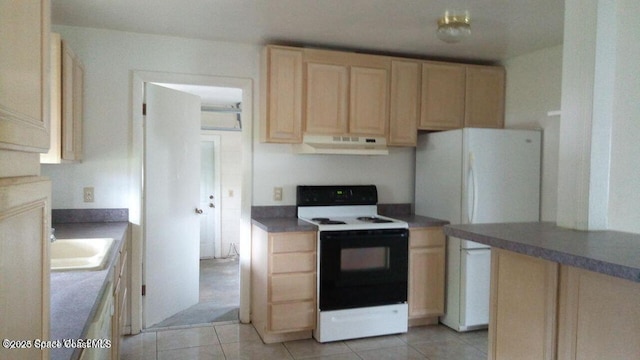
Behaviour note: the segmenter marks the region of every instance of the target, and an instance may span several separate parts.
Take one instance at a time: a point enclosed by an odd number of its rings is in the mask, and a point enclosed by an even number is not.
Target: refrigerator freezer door
[[[453,130],[436,133],[424,134],[419,135],[416,155],[415,214],[429,216],[449,221],[453,224],[461,224],[462,166],[462,149],[463,145],[462,130]]]
[[[487,326],[489,318],[490,278],[490,270],[491,256],[490,249],[478,249],[476,250],[461,250],[461,269],[462,275],[461,284],[461,292],[460,311],[461,327],[465,329],[471,329],[478,327]]]
[[[540,158],[541,136],[540,131],[528,130],[464,129],[464,147],[463,154],[465,158],[463,166],[465,173],[463,179],[465,191],[463,195],[462,218],[464,223],[539,222],[540,184]]]

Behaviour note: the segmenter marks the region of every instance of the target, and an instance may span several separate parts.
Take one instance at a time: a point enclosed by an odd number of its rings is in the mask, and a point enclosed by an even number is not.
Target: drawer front
[[[311,300],[315,299],[316,283],[316,273],[303,273],[301,274],[284,274],[272,276],[270,282],[269,301],[273,302]]]
[[[271,264],[270,273],[275,274],[299,272],[315,272],[316,266],[316,255],[314,251],[310,253],[297,253],[277,254],[271,255]]]
[[[411,248],[428,247],[445,246],[445,236],[441,227],[433,227],[435,228],[410,229],[409,244]]]
[[[291,233],[279,233],[270,235],[271,243],[271,253],[275,254],[277,253],[306,252],[315,251],[316,232],[295,232]]]
[[[298,302],[270,305],[269,308],[269,329],[272,331],[290,331],[311,329],[315,328],[315,321],[316,317],[315,310],[315,301],[306,301],[304,302]]]

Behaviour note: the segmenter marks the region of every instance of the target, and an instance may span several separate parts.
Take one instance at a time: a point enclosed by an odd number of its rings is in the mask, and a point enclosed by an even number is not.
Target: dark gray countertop
[[[263,217],[261,218],[253,218],[252,221],[253,224],[268,232],[287,232],[310,231],[317,231],[317,226],[306,222],[295,217]],[[448,221],[417,215],[388,215],[391,217],[408,222],[410,228],[440,226],[448,224]]]
[[[409,228],[432,227],[439,226],[443,226],[449,224],[449,221],[434,218],[412,214],[408,215],[394,215],[390,217],[407,222],[409,224]]]
[[[253,218],[252,223],[262,229],[268,232],[290,232],[313,231],[317,231],[317,226],[316,226],[305,221],[299,219],[295,217],[271,217],[269,218]]]
[[[94,271],[65,271],[51,272],[51,284],[50,288],[51,300],[51,339],[55,340],[84,338],[89,325],[96,312],[101,298],[108,284],[113,263],[117,257],[118,252],[128,228],[128,222],[113,222],[111,223],[78,223],[54,224],[55,234],[58,239],[73,238],[113,238],[117,241],[112,247],[107,265],[104,270]],[[74,353],[74,349],[61,348],[51,350],[51,359],[75,359],[79,356],[80,350]]]
[[[533,223],[449,225],[444,227],[444,234],[455,237],[474,241],[494,247],[508,250],[576,267],[625,279],[636,282],[640,282],[640,234],[636,234],[613,231],[581,231],[558,227],[554,223],[546,222]]]

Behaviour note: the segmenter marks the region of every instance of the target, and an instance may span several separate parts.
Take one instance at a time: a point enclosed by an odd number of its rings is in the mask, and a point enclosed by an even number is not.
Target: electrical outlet
[[[282,201],[283,195],[283,188],[281,187],[274,187],[273,194],[273,200],[276,201]]]
[[[94,202],[94,188],[92,187],[85,187],[83,190],[83,196],[84,202]]]

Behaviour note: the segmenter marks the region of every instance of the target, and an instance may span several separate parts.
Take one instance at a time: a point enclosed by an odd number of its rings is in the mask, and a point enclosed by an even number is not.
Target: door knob
[[[202,209],[198,208],[196,208],[195,211],[197,214],[203,214],[204,211]]]

